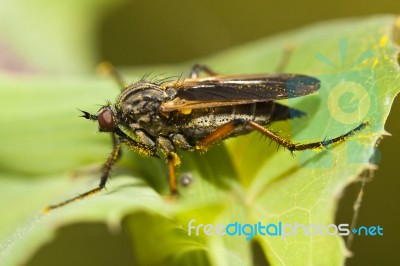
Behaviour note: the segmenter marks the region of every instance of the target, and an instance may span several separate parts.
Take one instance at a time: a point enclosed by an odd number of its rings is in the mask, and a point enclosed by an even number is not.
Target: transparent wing
[[[271,74],[267,75],[242,75],[216,76],[205,78],[189,79],[179,82],[171,82],[163,85],[166,88],[174,88],[177,92],[173,100],[163,103],[160,111],[167,112],[186,109],[196,109],[223,106],[261,102],[299,97],[313,93],[320,88],[320,81],[313,77],[303,75],[289,74]]]

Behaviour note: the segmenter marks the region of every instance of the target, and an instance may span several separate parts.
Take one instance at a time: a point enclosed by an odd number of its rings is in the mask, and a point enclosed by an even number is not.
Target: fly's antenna
[[[91,114],[85,111],[78,109],[79,111],[83,113],[84,114],[78,117],[83,117],[89,120],[96,121],[98,120],[98,116],[96,115]]]

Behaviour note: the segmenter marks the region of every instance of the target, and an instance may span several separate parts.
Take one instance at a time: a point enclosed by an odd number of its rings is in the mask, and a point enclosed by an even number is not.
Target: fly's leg
[[[189,143],[189,142],[185,137],[185,136],[179,133],[173,133],[169,135],[169,139],[172,141],[176,148],[177,147],[178,147],[184,150],[194,151],[195,149],[195,147]]]
[[[169,139],[165,137],[159,136],[157,139],[157,145],[158,145],[165,156],[167,160],[168,174],[169,184],[171,195],[178,195],[176,180],[176,173],[175,169],[180,163],[180,159],[178,155],[175,151],[175,149],[172,143]]]
[[[120,142],[117,141],[114,145],[114,146],[106,162],[103,167],[102,173],[98,187],[95,188],[91,190],[81,194],[75,197],[54,205],[49,206],[44,209],[44,213],[47,213],[52,210],[63,206],[75,201],[80,200],[97,193],[101,191],[104,188],[108,178],[111,170],[118,157],[118,155],[120,151]]]
[[[203,72],[210,76],[215,76],[218,74],[212,70],[212,69],[205,65],[201,64],[195,64],[192,68],[189,74],[189,78],[198,78],[198,77],[202,71]]]
[[[247,124],[262,134],[278,143],[292,152],[295,151],[299,151],[311,149],[319,149],[337,143],[342,142],[346,140],[357,132],[365,128],[370,123],[366,122],[360,124],[360,125],[346,133],[342,135],[332,139],[327,139],[322,141],[310,143],[301,144],[297,143],[294,143],[289,140],[277,135],[264,127],[252,121],[248,121]]]
[[[114,145],[112,150],[106,162],[103,167],[99,185],[95,188],[91,190],[81,194],[75,197],[54,205],[50,205],[43,210],[44,213],[47,213],[52,210],[63,206],[75,201],[83,199],[99,192],[104,189],[108,179],[113,166],[120,156],[121,144],[124,143],[130,148],[140,152],[141,154],[149,156],[154,156],[156,151],[155,152],[155,148],[135,141],[128,138],[124,136],[116,136],[113,134]]]
[[[245,120],[238,119],[234,120],[223,125],[222,125],[209,134],[199,141],[196,145],[196,149],[199,150],[205,150],[210,146],[224,139],[230,135],[237,127],[244,125]]]
[[[176,152],[169,152],[167,156],[168,174],[169,184],[171,195],[176,195],[178,194],[176,182],[176,172],[175,168],[180,164],[180,159]]]
[[[110,134],[112,139],[113,147],[115,147],[116,145],[120,145],[118,144],[120,140],[119,139],[116,134]],[[119,160],[121,158],[122,154],[122,150],[120,149],[117,155],[116,161],[117,160]]]
[[[342,135],[335,138],[322,141],[318,142],[308,143],[302,144],[294,143],[287,139],[277,135],[266,128],[260,125],[253,121],[247,121],[243,119],[236,119],[232,121],[221,126],[198,142],[196,146],[197,149],[201,149],[203,150],[215,143],[227,137],[237,128],[241,126],[249,126],[260,133],[269,138],[291,151],[298,151],[310,149],[317,149],[325,147],[329,145],[344,141],[348,138],[364,128],[370,124],[367,122],[361,124],[357,127],[350,131]]]
[[[117,82],[121,89],[125,89],[127,87],[127,83],[124,80],[122,76],[113,65],[109,62],[105,61],[105,62],[100,63],[97,68],[98,72],[99,72],[102,74],[109,75]]]

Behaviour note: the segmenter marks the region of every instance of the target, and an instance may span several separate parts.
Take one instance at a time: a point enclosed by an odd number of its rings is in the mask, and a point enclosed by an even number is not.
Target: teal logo
[[[341,39],[338,43],[338,49],[333,51],[322,51],[317,53],[314,59],[321,63],[321,67],[327,74],[316,76],[321,82],[321,87],[317,95],[312,95],[312,100],[304,100],[305,104],[300,99],[289,99],[291,106],[307,112],[310,120],[316,119],[320,123],[308,123],[311,125],[304,125],[303,119],[291,119],[291,126],[293,134],[293,141],[297,143],[304,143],[320,141],[337,137],[355,128],[364,122],[369,122],[371,126],[360,133],[378,130],[373,128],[375,122],[369,120],[375,117],[379,117],[380,109],[378,95],[378,87],[373,69],[376,60],[373,52],[370,48],[359,54],[359,47],[352,46],[347,40]],[[296,153],[300,166],[311,168],[329,168],[334,166],[334,156],[329,148],[323,151],[324,161],[317,158],[320,152],[309,150]],[[346,156],[347,163],[368,163],[368,161],[360,161],[359,154],[367,151],[368,147],[362,144],[355,135],[346,141],[347,153],[340,156]],[[380,153],[376,149],[373,163],[378,163],[380,159]],[[308,127],[305,134],[304,127]]]

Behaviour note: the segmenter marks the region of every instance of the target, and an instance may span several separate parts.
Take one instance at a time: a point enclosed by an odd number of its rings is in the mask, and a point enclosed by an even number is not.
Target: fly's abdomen
[[[249,104],[202,109],[192,110],[191,114],[179,116],[181,126],[181,130],[184,135],[196,139],[200,139],[206,136],[221,126],[236,119],[243,119],[249,121],[253,121],[261,125],[267,125],[271,120],[271,114],[273,114],[275,103],[271,101],[269,102],[265,102]],[[239,135],[248,133],[253,130],[249,127],[243,126],[245,127],[239,127],[233,132],[231,136]]]

